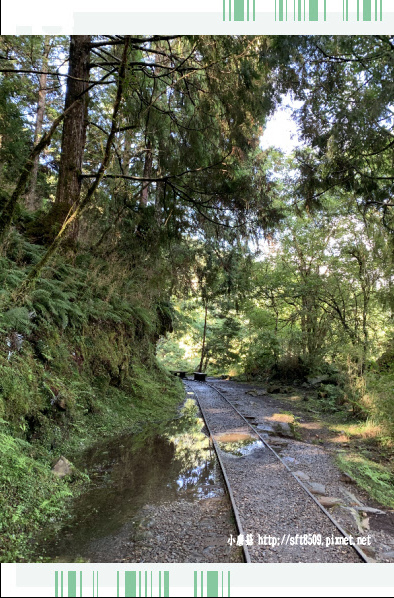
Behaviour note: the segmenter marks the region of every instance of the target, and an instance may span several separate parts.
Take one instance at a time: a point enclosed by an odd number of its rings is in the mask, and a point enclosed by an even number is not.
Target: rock
[[[287,422],[276,422],[272,425],[274,426],[275,433],[280,436],[291,438],[294,438],[294,434],[290,426]]]
[[[261,396],[265,396],[267,395],[267,391],[263,389],[252,389],[244,392],[246,393],[244,394],[249,395],[255,397]]]
[[[304,382],[301,386],[301,388],[308,389],[310,386],[308,383]]]
[[[308,383],[313,386],[316,386],[322,384],[328,384],[337,385],[338,381],[336,377],[332,375],[326,375],[323,375],[312,378],[307,378]]]
[[[63,456],[61,456],[56,462],[52,468],[52,472],[59,477],[63,477],[70,474],[72,471],[72,464]]]
[[[365,530],[369,530],[370,528],[370,524],[369,519],[368,517],[364,517],[363,519],[362,517],[360,524],[361,522],[361,527]]]
[[[312,494],[321,495],[325,495],[326,489],[324,485],[319,483],[314,482],[310,482],[306,485]]]
[[[66,399],[59,398],[61,399],[57,399],[55,404],[58,409],[62,411],[65,411],[67,407],[65,400]]]
[[[307,381],[310,385],[315,386],[320,384],[324,382],[327,377],[325,376],[317,376],[319,377],[311,378],[307,378]]]
[[[301,471],[297,471],[293,474],[301,481],[306,482],[310,479],[308,475]]]
[[[281,392],[281,387],[278,385],[269,385],[267,388],[267,392],[270,393],[277,394]]]
[[[323,507],[327,509],[332,508],[341,504],[341,499],[336,497],[322,496],[320,496],[318,500]]]
[[[286,387],[282,387],[281,389],[281,393],[284,394],[292,394],[293,390],[293,388],[288,386]]]
[[[381,554],[381,557],[384,559],[394,559],[394,551],[388,551],[390,552],[385,552]]]
[[[255,426],[258,433],[274,434],[274,429],[270,424],[266,423],[259,423]]]
[[[271,437],[268,443],[274,447],[276,446],[280,446],[282,448],[286,447],[289,444],[288,441],[282,438],[275,437]]]
[[[354,494],[353,494],[347,490],[344,490],[345,494],[350,498],[352,506],[355,505],[356,505],[359,507],[363,507],[363,505]]]
[[[364,512],[365,514],[368,513],[383,515],[385,514],[385,512],[379,509],[374,508],[363,505],[360,506],[356,505],[358,506],[347,507],[345,508],[355,509],[353,510]]]
[[[355,480],[348,475],[349,474],[343,473],[342,473],[340,477],[340,481],[344,483],[353,484],[355,483]]]
[[[350,512],[353,516],[355,520],[358,530],[359,534],[363,534],[365,530],[364,529],[360,515],[354,508],[348,508]],[[341,504],[341,508],[345,508],[342,506]]]
[[[371,547],[362,545],[358,547],[360,547],[362,551],[368,558],[375,559],[376,555],[376,553],[374,549]]]
[[[282,460],[286,465],[294,465],[298,464],[298,462],[295,458],[289,457],[283,457]]]

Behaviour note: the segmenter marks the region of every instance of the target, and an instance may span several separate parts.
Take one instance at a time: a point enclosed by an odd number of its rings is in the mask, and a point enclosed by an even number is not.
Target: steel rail
[[[245,536],[239,514],[229,480],[220,454],[220,450],[211,432],[206,415],[200,401],[197,393],[194,390],[192,391],[195,396],[205,424],[209,434],[209,438],[213,445],[220,467],[224,479],[227,492],[229,496],[231,505],[234,515],[238,532],[240,535]],[[244,557],[246,563],[251,563],[251,558],[247,547],[244,542],[242,546]],[[187,388],[186,382],[185,385]]]
[[[228,399],[224,396],[222,392],[213,385],[207,382],[204,383],[219,394],[247,425],[253,432],[274,455],[319,508],[328,518],[338,530],[343,537],[347,538],[349,546],[354,549],[354,550],[363,561],[367,563],[371,561],[364,552],[360,549],[358,545],[353,543],[349,535],[315,497],[305,485],[293,472],[283,460],[280,456],[248,421]],[[215,442],[207,424],[206,424],[213,441]],[[227,482],[229,491],[231,488],[228,479]],[[199,400],[198,402],[202,413],[203,411]],[[219,460],[221,461],[217,450],[216,450]],[[221,463],[221,465],[222,471],[225,469]],[[206,421],[205,416],[203,421]]]

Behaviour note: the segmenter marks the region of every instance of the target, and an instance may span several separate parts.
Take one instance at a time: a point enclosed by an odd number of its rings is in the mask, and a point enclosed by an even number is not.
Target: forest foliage
[[[182,387],[163,367],[244,376],[263,381],[276,377],[298,385],[321,373],[329,378],[319,403],[322,411],[344,410],[351,417],[378,425],[381,443],[391,444],[394,435],[393,252],[393,119],[392,115],[393,39],[388,36],[351,37],[191,36],[22,36],[2,36],[0,43],[0,401],[3,503],[1,560],[28,558],[28,537],[53,511],[49,495],[57,496],[56,513],[61,512],[67,496],[87,480],[53,480],[49,464],[67,450],[69,455],[101,437],[173,413],[182,396]],[[268,119],[286,96],[291,98],[301,142],[290,156],[277,148],[261,149],[260,140]],[[11,489],[29,485],[29,470],[41,480],[41,492],[14,493]]]

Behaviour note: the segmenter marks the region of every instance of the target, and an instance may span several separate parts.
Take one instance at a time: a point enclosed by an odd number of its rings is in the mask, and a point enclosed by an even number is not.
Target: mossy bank
[[[150,422],[172,418],[183,395],[183,386],[156,362],[155,353],[156,340],[171,327],[171,310],[165,299],[154,292],[155,284],[150,285],[151,291],[140,295],[140,271],[121,262],[101,259],[88,254],[58,258],[21,305],[12,307],[12,294],[30,266],[39,259],[42,249],[15,234],[9,242],[6,256],[0,260],[1,300],[8,308],[2,311],[0,322],[1,345],[0,358],[0,560],[4,562],[29,561],[32,557],[31,536],[49,519],[61,517],[67,507],[68,499],[80,492],[90,483],[85,473],[74,469],[72,474],[60,479],[50,471],[54,461],[63,455],[72,462],[75,454],[102,438],[139,429]],[[149,280],[144,280],[145,289],[149,288]]]

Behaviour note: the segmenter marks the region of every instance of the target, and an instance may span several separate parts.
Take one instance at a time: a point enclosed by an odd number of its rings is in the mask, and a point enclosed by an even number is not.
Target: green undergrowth
[[[57,517],[62,514],[62,506],[73,493],[71,480],[64,481],[57,478],[51,472],[45,455],[36,450],[31,444],[18,438],[14,438],[6,432],[0,431],[0,451],[1,455],[0,478],[0,529],[2,562],[24,561],[31,551],[29,536],[47,521]],[[76,487],[74,480],[74,492]]]
[[[337,460],[339,465],[342,470],[353,478],[359,486],[365,490],[382,505],[390,508],[394,508],[394,472],[382,464],[374,462],[359,454],[345,453],[338,455]]]
[[[307,394],[295,391],[293,395],[273,395],[282,403],[286,403],[294,408],[295,413],[291,410],[287,411],[282,409],[281,413],[293,416],[294,422],[289,424],[295,434],[295,439],[301,440],[299,420],[301,415],[318,423],[321,430],[319,440],[308,440],[317,443],[331,443],[337,449],[337,441],[340,436],[340,443],[344,443],[344,447],[337,457],[337,463],[340,469],[351,476],[359,486],[365,490],[370,496],[382,505],[394,509],[394,486],[393,447],[392,437],[387,434],[387,427],[383,426],[380,419],[360,419],[347,404],[336,404],[334,409],[331,405],[330,396],[326,394],[328,385],[321,385],[319,391],[311,391]]]
[[[84,490],[90,482],[85,474],[74,469],[73,473],[59,481],[51,471],[52,464],[62,455],[72,462],[76,455],[102,438],[139,430],[150,422],[167,420],[174,416],[184,393],[182,384],[158,364],[155,355],[156,340],[172,325],[170,307],[156,289],[157,272],[151,267],[147,280],[142,268],[87,255],[60,257],[43,274],[22,305],[12,305],[12,294],[24,278],[30,266],[38,260],[43,250],[16,235],[9,242],[7,256],[0,258],[0,305],[4,306],[0,315],[0,562],[29,561],[33,553],[31,537],[50,520],[61,518],[66,511],[69,499]]]
[[[36,437],[28,442],[17,436],[3,420],[0,435],[0,556],[1,562],[29,561],[32,555],[37,559],[30,537],[49,522],[62,517],[66,512],[69,499],[86,490],[89,484],[89,477],[75,469],[72,475],[59,480],[51,471],[52,464],[62,455],[71,461],[81,451],[105,438],[126,432],[136,432],[151,422],[165,420],[174,416],[183,392],[180,383],[175,385],[165,374],[151,378],[146,371],[135,378],[136,392],[131,396],[119,389],[112,389],[104,395],[94,389],[81,391],[91,397],[95,391],[95,413],[88,413],[83,403],[75,407],[72,414],[62,413],[62,420],[56,423],[47,415],[42,417],[42,424]]]

